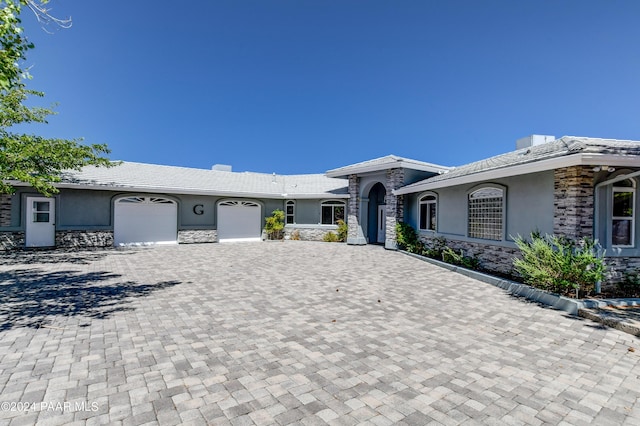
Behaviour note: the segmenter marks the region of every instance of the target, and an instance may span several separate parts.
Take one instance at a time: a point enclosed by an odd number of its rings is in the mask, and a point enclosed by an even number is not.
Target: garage
[[[246,241],[260,241],[262,227],[261,206],[257,203],[249,201],[229,200],[231,201],[224,201],[218,204],[218,241],[223,242]]]
[[[177,244],[177,202],[166,198],[146,196],[136,196],[117,199],[114,208],[114,242],[115,246],[126,245]]]

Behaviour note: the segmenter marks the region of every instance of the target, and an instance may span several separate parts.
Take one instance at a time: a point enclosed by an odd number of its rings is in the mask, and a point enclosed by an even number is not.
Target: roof
[[[436,173],[442,173],[452,168],[434,164],[401,157],[392,155],[382,157],[334,169],[327,171],[326,175],[334,178],[343,177],[347,177],[348,175],[379,171],[396,168],[403,168],[422,171],[426,171]]]
[[[110,168],[88,166],[79,171],[67,171],[63,173],[62,181],[55,186],[59,188],[67,188],[109,190],[120,190],[185,194],[193,194],[231,196],[248,196],[268,198],[316,198],[331,197],[348,198],[347,180],[330,178],[322,174],[282,175],[247,172],[235,172],[190,168],[130,162],[121,162]]]
[[[581,164],[595,165],[604,164],[611,166],[633,166],[640,167],[640,142],[619,140],[565,136],[554,141],[533,146],[503,154],[454,168],[447,172],[406,186],[394,191],[398,195],[411,193],[448,186],[479,181],[494,178],[504,177],[541,171]]]

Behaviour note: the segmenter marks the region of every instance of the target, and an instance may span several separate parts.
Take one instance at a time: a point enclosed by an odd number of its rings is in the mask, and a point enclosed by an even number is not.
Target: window
[[[341,201],[335,200],[331,200],[329,201],[325,201],[321,203],[321,224],[336,224],[339,219],[344,221],[345,215],[345,203]]]
[[[295,201],[290,200],[286,202],[285,207],[285,223],[288,224],[294,224],[295,222]]]
[[[50,203],[47,201],[42,202],[38,201],[33,201],[33,222],[49,222],[50,212],[49,214],[50,208]]]
[[[437,210],[436,203],[436,197],[433,195],[428,195],[421,198],[419,204],[419,230],[427,230],[436,231],[436,214]]]
[[[630,178],[613,184],[612,217],[612,246],[629,247],[634,245],[634,238],[635,222],[634,217],[635,195],[635,187],[634,183]]]
[[[503,196],[504,192],[501,188],[487,187],[475,191],[469,194],[468,205],[468,233],[469,237],[501,241],[503,233]]]

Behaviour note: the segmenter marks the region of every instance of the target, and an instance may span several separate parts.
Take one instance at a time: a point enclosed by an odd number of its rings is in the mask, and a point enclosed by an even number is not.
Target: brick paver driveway
[[[640,339],[512,297],[498,289],[380,247],[290,241],[283,243],[188,245],[118,251],[17,253],[0,257],[0,395],[3,402],[0,423],[19,424],[146,424],[414,424],[640,424]]]

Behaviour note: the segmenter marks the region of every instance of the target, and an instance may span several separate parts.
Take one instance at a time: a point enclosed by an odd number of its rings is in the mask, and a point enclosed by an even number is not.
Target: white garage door
[[[177,202],[168,199],[156,197],[128,197],[118,199],[115,204],[114,211],[114,242],[115,246],[124,245],[177,244]]]
[[[261,226],[262,222],[261,215],[261,208],[259,204],[253,202],[243,201],[225,201],[218,204],[218,238],[219,242],[243,241],[261,241]]]

